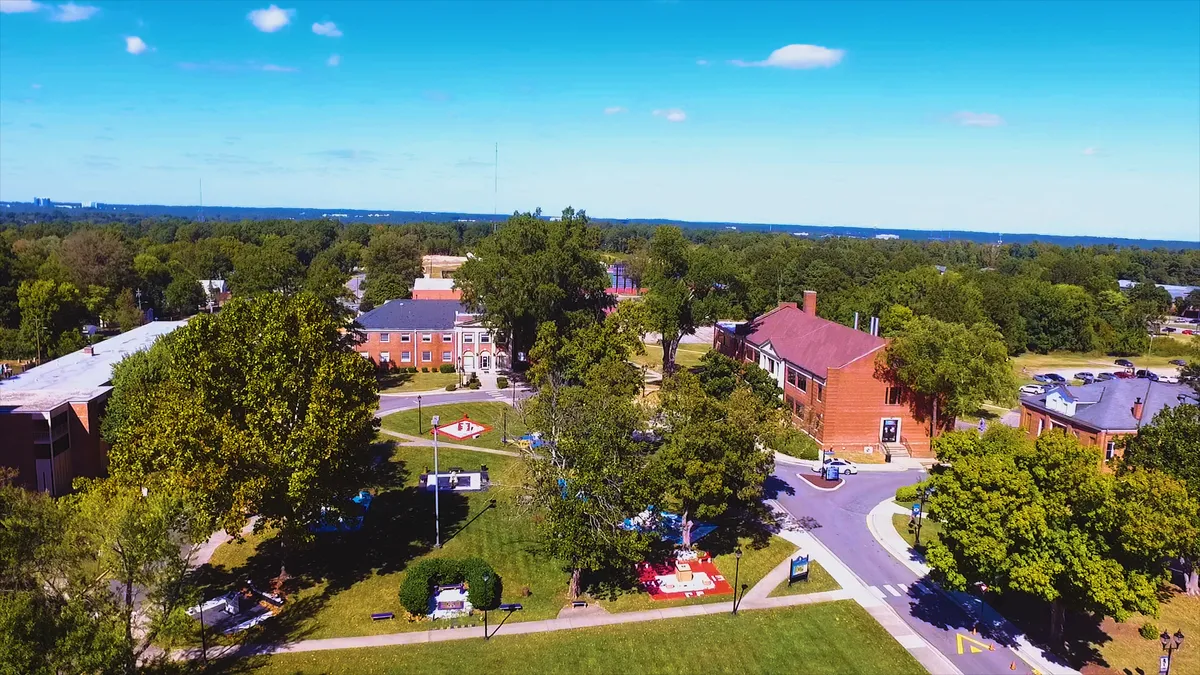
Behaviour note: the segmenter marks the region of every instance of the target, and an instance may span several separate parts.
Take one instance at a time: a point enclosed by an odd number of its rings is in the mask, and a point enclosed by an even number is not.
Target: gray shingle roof
[[[454,328],[456,313],[466,311],[458,300],[429,300],[395,299],[359,316],[357,321],[365,330],[448,330]]]
[[[1163,409],[1184,403],[1197,404],[1197,392],[1187,385],[1151,381],[1147,379],[1115,379],[1082,386],[1060,386],[1048,390],[1045,394],[1021,397],[1022,403],[1034,408],[1062,416],[1066,415],[1046,407],[1046,395],[1058,388],[1063,390],[1076,399],[1076,414],[1070,418],[1087,426],[1099,430],[1132,430],[1149,423]],[[1132,410],[1134,403],[1139,397],[1143,402],[1143,414],[1140,421],[1134,418]]]

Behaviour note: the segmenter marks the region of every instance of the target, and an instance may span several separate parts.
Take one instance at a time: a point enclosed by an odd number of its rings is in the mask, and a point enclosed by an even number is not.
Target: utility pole
[[[492,232],[494,233],[497,228],[497,224],[495,217],[498,213],[498,142],[496,142],[494,148],[494,190],[493,213],[494,218],[492,224]]]
[[[438,461],[438,426],[440,422],[440,415],[433,415],[431,420],[433,427],[434,472],[435,482],[435,548],[440,549],[440,510],[439,505],[440,477]]]

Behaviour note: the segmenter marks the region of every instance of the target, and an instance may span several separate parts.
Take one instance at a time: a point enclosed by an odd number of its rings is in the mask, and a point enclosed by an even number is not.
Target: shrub
[[[475,390],[479,389],[482,385],[478,379],[473,379],[468,382],[467,389]]]
[[[414,366],[413,366],[406,368],[407,372],[414,374],[418,372],[418,368]]]
[[[507,388],[509,386],[509,382],[508,378],[500,375],[497,379],[497,384],[498,388],[503,389]]]
[[[452,364],[442,364],[439,368],[440,373],[455,373],[455,366]]]
[[[776,432],[773,437],[768,440],[768,444],[772,449],[787,455],[807,460],[817,460],[820,455],[820,448],[818,443],[808,435],[796,429],[787,428]]]
[[[905,485],[898,488],[895,493],[895,500],[902,502],[915,502],[919,500],[918,485]]]
[[[424,373],[428,373],[429,371],[428,367],[423,367],[425,366],[421,367],[421,372]]]
[[[1160,634],[1159,628],[1153,622],[1147,622],[1142,624],[1138,631],[1141,637],[1147,640],[1154,640],[1158,638]]]
[[[457,389],[457,385],[453,383],[446,385],[445,390],[451,392],[456,390]]]
[[[475,609],[494,609],[498,606],[502,591],[502,582],[499,576],[485,560],[473,556],[464,560],[445,558],[428,558],[420,560],[409,567],[399,591],[400,604],[410,613],[416,615],[427,615],[435,584],[442,585],[466,582],[468,586],[468,598]],[[489,579],[484,581],[485,574]]]

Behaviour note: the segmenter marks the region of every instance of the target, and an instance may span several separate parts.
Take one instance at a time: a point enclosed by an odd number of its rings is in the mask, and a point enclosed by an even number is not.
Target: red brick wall
[[[36,489],[36,468],[33,447],[33,425],[30,416],[22,414],[0,414],[0,437],[3,441],[0,445],[0,465],[16,469],[18,473],[15,485],[32,490]]]
[[[101,477],[107,474],[107,455],[109,447],[101,438],[100,421],[107,403],[107,395],[88,402],[71,402],[72,413],[70,421],[71,455],[71,466],[74,477]]]
[[[461,289],[442,290],[438,289],[426,290],[413,289],[412,294],[412,299],[417,300],[457,300],[461,299]]]
[[[1021,409],[1020,427],[1031,441],[1038,437],[1038,421],[1042,422],[1042,433],[1048,432],[1052,429],[1051,422],[1061,425],[1065,425],[1065,430],[1079,439],[1083,445],[1100,448],[1103,457],[1107,450],[1107,443],[1129,434],[1129,432],[1095,431],[1072,423],[1070,419],[1052,415],[1043,411],[1028,407],[1022,404]],[[1114,458],[1120,458],[1123,450],[1119,447],[1114,447]]]
[[[888,404],[886,391],[890,385],[875,375],[875,352],[839,369],[829,369],[825,397],[826,407],[823,442],[826,447],[861,451],[863,445],[879,445],[882,421],[891,418],[900,420],[899,440],[904,441],[913,457],[931,457],[929,421],[918,420],[914,413],[913,398],[903,395],[899,404]]]
[[[436,368],[444,364],[456,364],[455,355],[458,349],[454,340],[456,335],[452,329],[443,331],[385,331],[389,336],[389,342],[381,342],[379,338],[382,331],[370,331],[365,333],[367,339],[355,348],[357,352],[368,354],[370,359],[377,364],[381,363],[381,352],[389,352],[390,367],[394,368],[399,367]],[[422,360],[424,351],[430,351],[431,361]],[[421,342],[424,334],[432,335],[431,342]],[[402,358],[404,351],[410,352],[410,359],[406,362]],[[410,342],[402,342],[402,335],[410,335]],[[450,336],[451,342],[444,341],[443,336]],[[442,359],[445,352],[449,353],[448,358]]]

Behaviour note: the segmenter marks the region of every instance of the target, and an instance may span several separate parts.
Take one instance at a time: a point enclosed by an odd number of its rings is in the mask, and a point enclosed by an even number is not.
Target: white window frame
[[[422,351],[422,363],[432,363],[432,351]]]
[[[411,342],[411,334],[407,333],[402,333],[401,336],[401,340],[399,340],[403,343],[407,343]]]
[[[462,340],[464,344],[474,344],[474,335],[468,332],[463,334],[463,340]]]
[[[432,343],[432,334],[428,333],[423,333],[421,336],[421,343]]]
[[[379,333],[379,337],[378,341],[381,343],[390,343],[390,333],[384,332]]]
[[[445,363],[452,363],[453,359],[453,355],[451,351],[442,351],[442,361]]]
[[[481,344],[490,344],[491,341],[489,333],[483,332],[479,334],[479,338],[478,342]]]
[[[444,333],[442,336],[443,343],[453,343],[453,333]]]
[[[1115,440],[1109,440],[1106,445],[1105,456],[1105,460],[1110,460],[1114,459],[1115,455]]]
[[[401,351],[401,362],[411,362],[412,360],[410,351]]]
[[[380,352],[380,363],[390,363],[390,352],[386,351],[382,351],[384,352]]]

